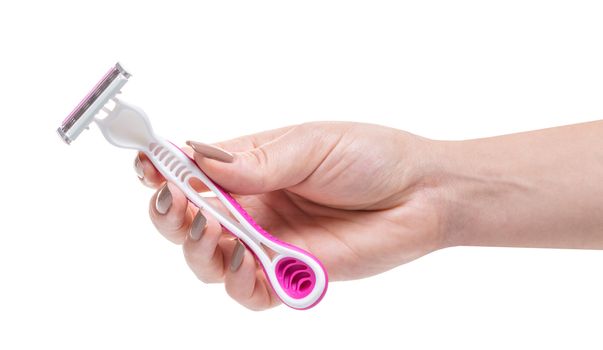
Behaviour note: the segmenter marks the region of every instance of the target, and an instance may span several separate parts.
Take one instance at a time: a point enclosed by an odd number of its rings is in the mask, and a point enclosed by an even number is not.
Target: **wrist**
[[[521,203],[533,186],[520,179],[516,171],[517,159],[514,164],[509,162],[509,156],[494,143],[490,143],[488,139],[480,140],[454,141],[432,141],[430,163],[425,179],[435,194],[434,199],[437,204],[443,247],[458,246],[493,245],[507,245],[503,236],[498,236],[496,232],[505,231],[510,232],[515,228],[511,226],[509,207],[513,207],[514,203]]]
[[[598,174],[603,174],[603,159],[600,144],[600,137],[603,123],[595,122],[481,139],[462,141],[428,141],[422,179],[422,187],[429,189],[438,212],[438,224],[443,246],[469,245],[490,246],[568,248],[597,248],[603,246],[603,218],[600,214],[603,193]]]

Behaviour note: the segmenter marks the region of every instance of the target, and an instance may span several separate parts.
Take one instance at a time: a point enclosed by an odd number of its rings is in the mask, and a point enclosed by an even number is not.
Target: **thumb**
[[[294,186],[302,182],[316,170],[336,144],[339,138],[319,128],[304,124],[291,128],[273,139],[263,140],[256,135],[249,135],[219,144],[227,151],[232,151],[231,162],[218,161],[214,155],[210,159],[204,150],[194,147],[194,142],[189,143],[196,151],[194,155],[195,160],[201,168],[210,178],[230,192],[243,195],[264,193]],[[243,149],[241,145],[249,146]],[[265,141],[258,145],[258,141]]]

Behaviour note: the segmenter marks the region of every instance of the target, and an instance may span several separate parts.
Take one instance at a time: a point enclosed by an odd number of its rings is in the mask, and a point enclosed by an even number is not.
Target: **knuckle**
[[[185,231],[185,215],[181,213],[168,213],[163,216],[163,222],[167,230],[176,234],[178,234]]]
[[[222,281],[221,275],[219,271],[213,270],[208,270],[201,268],[192,268],[193,273],[194,273],[198,280],[206,284],[213,284],[218,283]]]
[[[265,188],[267,180],[267,176],[261,176],[261,174],[265,174],[270,165],[269,156],[264,147],[260,146],[260,147],[253,149],[249,153],[252,158],[252,162],[256,165],[247,170],[254,173],[253,176],[259,188]]]
[[[215,283],[220,282],[219,272],[217,269],[213,269],[211,263],[204,260],[202,255],[194,248],[190,241],[186,240],[183,246],[183,254],[186,262],[189,267],[197,279],[202,282],[206,284]]]
[[[261,167],[265,167],[267,166],[269,162],[269,158],[268,154],[263,146],[258,147],[251,150],[250,154],[257,165]]]
[[[268,309],[270,307],[266,305],[243,305],[247,308],[252,311],[257,312],[264,311]]]
[[[183,253],[185,260],[190,267],[193,268],[197,264],[198,258],[197,260],[197,255],[194,250],[191,243],[187,240],[183,245]]]
[[[227,281],[225,284],[225,289],[228,295],[233,299],[237,301],[242,304],[249,299],[249,296],[245,293],[233,283]]]
[[[158,216],[151,210],[150,217],[151,215],[151,220],[157,231],[170,241],[177,244],[182,244],[185,240],[185,232],[184,225],[177,226],[172,223],[168,223],[172,220],[168,218],[168,215],[162,216]]]
[[[202,282],[203,283],[208,284],[214,282],[212,279],[207,276],[203,274],[198,271],[193,270],[193,272],[198,280]]]

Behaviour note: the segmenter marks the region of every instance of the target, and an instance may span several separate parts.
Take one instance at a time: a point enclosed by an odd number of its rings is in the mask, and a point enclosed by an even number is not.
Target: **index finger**
[[[214,143],[212,144],[231,152],[242,152],[256,148],[263,144],[267,143],[283,135],[296,126],[297,125],[293,125],[284,127],[265,131],[236,138],[224,141]]]

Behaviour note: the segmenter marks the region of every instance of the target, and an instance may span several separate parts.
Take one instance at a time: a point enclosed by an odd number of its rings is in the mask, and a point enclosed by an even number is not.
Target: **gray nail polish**
[[[196,152],[204,156],[204,157],[212,159],[223,162],[230,163],[234,161],[234,157],[233,154],[221,148],[211,145],[193,141],[187,141],[186,144],[190,146]]]
[[[134,162],[134,168],[137,175],[140,180],[143,180],[144,176],[144,170],[139,156],[137,155]]]
[[[159,191],[156,197],[156,199],[155,206],[157,211],[162,215],[167,213],[171,206],[172,202],[172,195],[166,183]]]
[[[240,267],[242,263],[244,256],[245,250],[245,246],[239,241],[241,240],[237,240],[237,243],[235,247],[231,258],[230,269],[232,272],[236,272]]]
[[[193,220],[191,224],[190,232],[189,233],[190,237],[193,241],[197,241],[200,239],[204,232],[206,227],[207,221],[205,217],[201,212],[202,211],[198,211]]]

